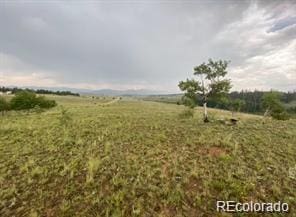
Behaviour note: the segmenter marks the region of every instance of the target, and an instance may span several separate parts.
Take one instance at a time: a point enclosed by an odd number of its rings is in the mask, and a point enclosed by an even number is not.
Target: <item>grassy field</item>
[[[142,96],[141,99],[145,101],[150,101],[159,102],[175,104],[180,103],[182,100],[182,94],[173,94],[169,95],[158,95],[146,96]]]
[[[254,201],[259,202],[275,202],[280,201],[288,203],[292,212],[281,216],[296,216],[296,180],[289,176],[289,169],[296,167],[296,120],[282,121],[264,120],[259,116],[238,114],[240,120],[237,126],[226,125],[216,121],[206,124],[202,123],[201,110],[196,108],[194,118],[185,118],[180,115],[184,110],[184,106],[128,99],[95,99],[84,97],[51,97],[57,100],[59,107],[41,113],[33,112],[12,112],[0,118],[0,216],[55,216],[211,216],[232,216],[228,214],[216,212],[216,200],[232,200],[244,202]],[[210,115],[213,120],[229,117],[230,113],[226,111],[210,110]],[[246,214],[238,214],[233,216],[247,216]]]

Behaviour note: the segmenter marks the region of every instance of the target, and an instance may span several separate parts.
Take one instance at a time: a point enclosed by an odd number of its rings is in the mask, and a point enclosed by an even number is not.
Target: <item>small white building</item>
[[[12,93],[12,91],[8,91],[7,90],[6,95],[11,95]]]

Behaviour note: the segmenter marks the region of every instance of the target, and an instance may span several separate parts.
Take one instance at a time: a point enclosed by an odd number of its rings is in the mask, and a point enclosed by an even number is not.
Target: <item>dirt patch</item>
[[[203,190],[202,180],[198,178],[191,176],[188,180],[184,185],[185,197],[186,203],[189,205],[190,209],[186,211],[188,211],[188,212],[186,216],[198,216],[196,212],[197,207],[194,206],[196,196],[201,194]]]
[[[223,155],[226,155],[227,153],[225,149],[218,147],[211,147],[209,150],[209,155],[213,157],[219,157]]]
[[[169,177],[171,175],[170,172],[169,168],[168,163],[164,163],[162,166],[161,171],[164,177]]]
[[[161,216],[168,217],[175,217],[177,213],[177,211],[175,207],[171,205],[167,205],[163,207],[162,206],[161,213],[160,212]]]
[[[185,185],[185,190],[186,192],[195,194],[201,190],[202,188],[202,184],[201,180],[200,180],[197,178],[191,176],[188,181]]]
[[[45,210],[46,216],[47,217],[54,217],[55,216],[55,212],[54,208],[49,208]]]
[[[211,157],[218,157],[223,156],[227,154],[227,150],[221,147],[214,146],[212,147],[199,149],[199,153],[202,155],[207,155]]]
[[[105,197],[106,196],[109,195],[111,193],[111,189],[108,181],[106,180],[104,180],[101,185],[101,191]]]

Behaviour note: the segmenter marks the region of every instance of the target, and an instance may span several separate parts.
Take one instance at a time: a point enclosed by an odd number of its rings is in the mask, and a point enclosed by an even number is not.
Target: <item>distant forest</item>
[[[243,90],[239,92],[237,92],[237,91],[229,93],[229,98],[234,100],[237,99],[244,100],[245,104],[241,109],[242,112],[253,113],[260,113],[264,112],[264,110],[262,106],[262,98],[264,94],[268,92],[264,91],[251,91]],[[278,92],[280,95],[280,99],[282,103],[284,103],[288,113],[296,113],[296,91],[292,91],[294,92]],[[227,109],[226,105],[222,102],[224,101],[209,100],[208,105],[210,107],[216,108]],[[201,100],[198,100],[198,104],[201,105]]]
[[[11,91],[12,94],[14,94],[20,91],[24,91],[24,90],[36,93],[37,94],[51,94],[65,96],[69,95],[74,96],[81,96],[77,93],[73,93],[70,91],[54,91],[42,89],[37,89],[37,90],[26,88],[24,89],[15,87],[11,88],[7,87],[0,87],[0,92],[6,92]]]
[[[265,111],[262,105],[262,96],[269,91],[256,91],[243,90],[239,92],[235,91],[230,93],[229,92],[228,97],[233,100],[238,99],[242,100],[246,103],[242,106],[240,110],[241,112],[261,114],[265,112]],[[296,91],[291,91],[289,92],[278,92],[280,95],[280,99],[289,114],[296,114]],[[182,99],[183,94],[171,94],[169,95],[151,95],[143,98],[143,100],[160,102],[176,104],[183,104]],[[222,100],[212,99],[208,99],[208,107],[215,108],[224,109],[229,110],[228,105]],[[200,106],[202,106],[202,100],[199,96],[196,103]]]

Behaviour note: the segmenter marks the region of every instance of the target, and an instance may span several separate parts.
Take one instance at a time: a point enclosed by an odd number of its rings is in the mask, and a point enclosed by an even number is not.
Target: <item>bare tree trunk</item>
[[[270,111],[269,108],[267,108],[264,114],[264,118],[265,117],[269,116]]]
[[[201,77],[202,83],[203,99],[204,115],[204,121],[205,123],[210,121],[208,119],[207,108],[207,95],[205,91],[204,82],[202,75]]]
[[[208,118],[207,109],[207,102],[205,102],[203,103],[204,111],[204,122],[209,122]]]

